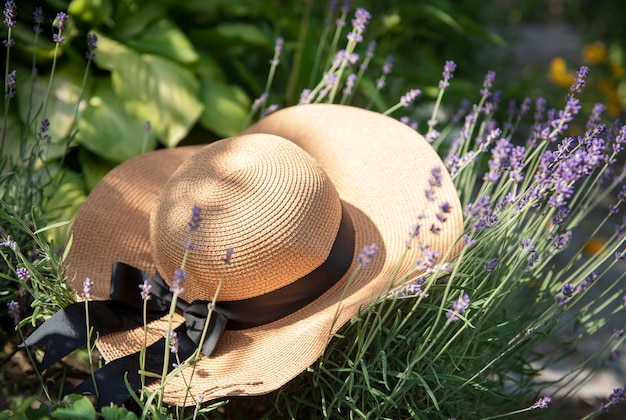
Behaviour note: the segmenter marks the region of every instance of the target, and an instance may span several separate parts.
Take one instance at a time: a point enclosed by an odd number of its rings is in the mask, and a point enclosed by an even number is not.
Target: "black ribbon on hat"
[[[189,303],[178,297],[175,310],[184,316],[185,322],[175,329],[178,340],[178,357],[182,361],[192,356],[199,345],[203,355],[210,356],[217,346],[224,330],[239,330],[263,325],[280,319],[302,308],[315,300],[342,278],[351,265],[354,254],[354,228],[347,212],[343,211],[340,226],[334,243],[327,259],[319,267],[291,284],[257,297],[234,301],[219,301],[214,304],[205,339],[202,343],[201,338],[208,316],[208,301],[196,301]],[[120,261],[113,264],[109,300],[88,301],[89,327],[99,336],[143,327],[143,301],[138,287],[146,280],[152,287],[147,306],[146,321],[150,323],[168,314],[172,299],[172,292],[157,271],[155,277]],[[44,346],[46,351],[38,370],[43,371],[73,351],[87,344],[88,335],[85,302],[79,302],[66,307],[47,320],[19,346]],[[94,373],[98,394],[98,408],[114,403],[120,405],[131,396],[123,379],[126,378],[132,390],[137,391],[142,385],[140,372],[140,351],[111,361]],[[146,348],[144,370],[151,372],[162,372],[166,339],[162,338]],[[88,378],[69,393],[96,393],[93,380]],[[144,385],[154,382],[156,378],[144,376]]]

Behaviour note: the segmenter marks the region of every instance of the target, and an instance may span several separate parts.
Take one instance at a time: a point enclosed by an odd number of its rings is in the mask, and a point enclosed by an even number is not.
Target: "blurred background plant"
[[[350,24],[352,10],[344,12],[345,3],[330,5],[312,0],[251,2],[242,0],[218,1],[61,0],[19,1],[17,23],[9,32],[16,45],[2,51],[6,56],[5,99],[2,104],[2,143],[0,235],[5,243],[10,235],[17,248],[4,247],[0,282],[3,335],[17,342],[5,304],[19,296],[26,315],[23,326],[69,303],[73,298],[63,276],[61,261],[67,226],[86,196],[104,174],[116,164],[154,148],[206,142],[236,134],[262,110],[298,103],[302,90],[321,79],[328,63],[319,57],[332,57],[339,47],[334,40],[338,19]],[[547,96],[549,103],[560,104],[581,63],[592,67],[585,104],[590,112],[594,100],[606,103],[610,117],[619,117],[624,107],[622,63],[623,28],[615,20],[625,6],[606,0],[602,9],[592,2],[473,0],[460,2],[441,0],[406,2],[398,0],[374,0],[357,2],[376,17],[368,27],[368,39],[377,40],[376,50],[351,103],[384,112],[411,87],[420,87],[423,97],[420,105],[405,110],[407,119],[418,123],[423,134],[439,90],[438,83],[443,63],[452,58],[459,65],[439,116],[441,124],[452,121],[461,99],[475,97],[476,87],[487,70],[496,68],[515,69],[501,72],[503,81],[498,84],[508,98]],[[517,68],[509,55],[518,38],[502,28],[530,22],[534,24],[572,22],[582,42],[577,55],[554,57],[524,69]],[[285,39],[280,62],[276,64],[271,90],[265,80],[278,37]],[[53,42],[55,17],[60,10],[68,12],[62,43]],[[32,13],[41,5],[41,32],[36,39],[32,28],[40,19]],[[9,72],[16,70],[16,87],[8,90]],[[89,50],[89,33],[97,34],[97,49]],[[28,269],[29,279],[18,277],[17,268]],[[42,121],[47,118],[50,126],[42,131]],[[500,117],[506,118],[506,107],[500,107]],[[96,55],[85,59],[85,51]],[[384,363],[375,357],[371,363]]]

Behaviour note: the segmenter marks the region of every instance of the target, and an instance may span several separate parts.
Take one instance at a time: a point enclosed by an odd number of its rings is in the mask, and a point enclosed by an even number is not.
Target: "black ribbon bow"
[[[88,302],[89,326],[93,328],[93,333],[102,336],[116,332],[125,331],[143,327],[143,304],[138,287],[146,281],[151,285],[151,299],[147,301],[147,323],[161,318],[169,313],[172,297],[169,287],[158,273],[153,277],[136,268],[117,261],[113,266],[110,299],[105,301],[96,300]],[[43,371],[73,351],[85,345],[88,337],[85,302],[79,302],[60,310],[29,336],[21,346],[29,346],[38,345],[47,348],[38,370]],[[175,309],[184,316],[185,322],[176,329],[178,341],[178,356],[182,361],[191,356],[200,344],[202,354],[208,356],[212,354],[226,326],[228,318],[215,304],[213,310],[204,342],[199,343],[206,323],[209,302],[197,302],[189,303],[178,297]],[[127,356],[113,360],[95,373],[95,377],[99,396],[99,407],[113,403],[120,404],[128,399],[129,393],[122,376],[127,372],[127,379],[133,389],[137,390],[141,387],[140,362],[139,352]],[[161,372],[165,347],[165,337],[147,347],[145,355],[146,359],[145,370],[155,372]],[[96,393],[93,382],[90,377],[70,392],[72,393]],[[144,377],[144,383],[148,384],[154,381],[154,377]]]
[[[201,344],[201,337],[208,317],[208,301],[196,301],[189,303],[178,297],[176,303],[176,310],[184,316],[185,322],[175,329],[178,340],[178,356],[181,361],[190,358],[200,345],[202,355],[210,356],[217,346],[224,331],[250,328],[273,322],[302,308],[315,300],[341,279],[350,268],[354,255],[355,240],[353,222],[344,210],[337,236],[327,259],[316,269],[290,284],[261,296],[235,301],[222,301],[214,303],[205,339]],[[152,322],[168,314],[172,300],[172,294],[167,284],[157,272],[154,277],[121,261],[113,264],[109,300],[88,301],[89,324],[100,337],[116,332],[126,331],[143,327],[143,300],[138,288],[146,281],[151,287],[151,299],[147,301],[147,323]],[[38,370],[43,371],[76,349],[87,344],[86,312],[84,301],[63,308],[46,321],[25,340],[20,347],[38,345],[47,348]],[[120,405],[131,395],[124,381],[125,376],[132,390],[138,391],[142,385],[140,370],[140,351],[112,360],[94,373],[98,399],[98,408],[114,403]],[[151,372],[161,372],[166,341],[164,337],[146,348],[144,370]],[[89,377],[69,393],[96,393],[93,380]],[[144,376],[144,385],[154,382],[156,378]],[[168,371],[174,370],[170,364]]]

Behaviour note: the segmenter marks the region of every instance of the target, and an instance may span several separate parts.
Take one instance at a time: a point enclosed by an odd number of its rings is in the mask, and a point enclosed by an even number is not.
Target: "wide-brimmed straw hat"
[[[319,358],[332,335],[360,310],[388,292],[398,279],[418,277],[416,262],[426,248],[435,255],[452,258],[458,250],[458,241],[462,228],[462,213],[455,186],[436,153],[418,132],[387,116],[348,106],[315,104],[291,107],[273,113],[237,136],[204,146],[188,146],[151,152],[127,161],[108,173],[91,193],[74,221],[67,267],[77,290],[87,276],[93,283],[89,305],[122,296],[122,303],[108,307],[112,317],[131,312],[141,322],[141,307],[127,301],[141,301],[139,285],[147,278],[166,282],[161,294],[171,294],[169,288],[184,287],[179,300],[205,308],[219,286],[214,313],[217,333],[208,332],[213,342],[194,367],[187,368],[166,384],[165,401],[176,405],[193,404],[197,395],[206,400],[229,396],[256,395],[275,390],[302,372]],[[145,343],[143,327],[131,326],[118,319],[102,322],[98,348],[107,363],[96,376],[105,383],[116,374],[123,385],[124,368],[132,374],[143,345],[160,349],[147,360],[153,370],[162,360],[167,314],[163,311],[149,321]],[[177,312],[174,317],[174,328],[186,324],[187,316]],[[178,328],[179,341],[195,348],[196,344],[189,344],[185,328]],[[70,322],[79,310],[63,315],[63,322]],[[47,354],[54,350],[54,340],[47,342]],[[189,310],[197,319],[207,315]],[[409,238],[418,235],[407,251]],[[180,271],[186,251],[183,278]],[[112,291],[112,277],[117,279]]]

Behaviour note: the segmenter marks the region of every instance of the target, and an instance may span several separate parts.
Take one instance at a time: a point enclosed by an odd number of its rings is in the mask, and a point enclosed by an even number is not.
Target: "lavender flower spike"
[[[10,0],[5,2],[4,9],[3,8],[4,21],[3,21],[6,26],[12,28],[16,25],[15,19],[17,16],[17,7],[14,1]]]
[[[11,98],[15,96],[15,90],[17,86],[16,74],[16,70],[12,70],[12,71],[8,73],[6,87],[7,85],[7,91],[5,91],[5,96]]]
[[[357,43],[362,41],[363,39],[362,35],[365,31],[367,25],[372,15],[366,10],[362,8],[357,8],[355,12],[355,16],[353,20],[352,19],[353,30],[347,35],[347,39]]]
[[[458,314],[463,314],[469,305],[470,304],[470,300],[469,296],[464,292],[457,300],[452,303],[452,311],[446,312],[446,316],[450,322],[455,322],[459,320]]]
[[[179,294],[183,293],[184,289],[184,285],[187,278],[187,274],[184,268],[178,268],[174,273],[174,278],[170,290],[173,293]]]
[[[230,248],[227,248],[225,256],[221,258],[221,261],[225,263],[223,264],[230,265],[232,262],[232,257],[234,254],[234,250],[232,247],[228,247]]]
[[[373,257],[377,252],[378,251],[378,247],[377,245],[373,243],[373,244],[364,246],[361,252],[358,256],[358,261],[360,265],[364,267],[368,265]]]
[[[443,79],[439,82],[439,88],[442,89],[447,89],[449,86],[449,80],[453,78],[453,74],[456,68],[456,63],[453,61],[449,60],[447,61],[446,61],[442,75]]]
[[[82,298],[86,300],[88,300],[92,299],[92,291],[94,283],[93,282],[89,277],[86,277],[83,283],[83,287]]]
[[[146,301],[151,299],[151,290],[152,286],[148,283],[148,280],[144,280],[144,281],[139,287],[141,290],[141,296],[143,301]]]
[[[532,410],[539,408],[544,409],[548,407],[549,403],[551,403],[553,399],[549,396],[544,396],[540,398],[529,408]]]
[[[421,90],[417,89],[411,89],[411,90],[407,92],[404,96],[402,96],[400,100],[401,104],[405,107],[407,107],[412,103],[414,102],[417,97],[421,95]]]
[[[15,327],[19,324],[20,320],[20,313],[19,306],[18,302],[14,301],[10,301],[12,302],[7,303],[8,311],[9,316],[13,319]]]
[[[191,232],[196,232],[199,227],[199,223],[203,220],[200,216],[201,211],[201,207],[195,204],[192,208],[192,215],[190,220],[188,223],[188,230]]]
[[[22,281],[26,281],[30,280],[31,276],[29,271],[28,269],[24,267],[21,267],[16,269],[16,273],[18,277],[18,279]]]

